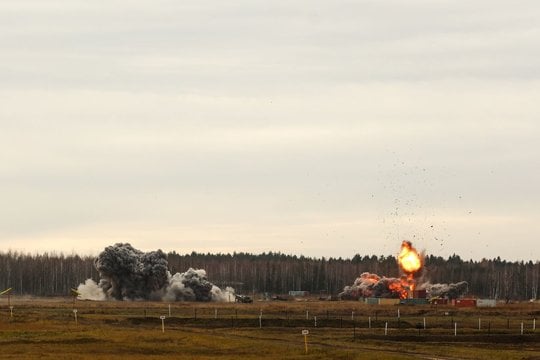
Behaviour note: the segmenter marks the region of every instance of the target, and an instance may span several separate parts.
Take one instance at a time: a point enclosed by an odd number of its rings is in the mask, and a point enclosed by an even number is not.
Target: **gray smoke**
[[[465,280],[457,283],[443,284],[439,283],[435,284],[426,283],[421,285],[421,288],[425,289],[430,298],[438,297],[451,299],[455,299],[465,294],[468,290],[468,284]]]
[[[356,300],[362,297],[400,298],[400,291],[403,291],[403,283],[404,279],[398,278],[381,277],[375,274],[367,272],[363,272],[354,282],[351,286],[346,286],[343,291],[338,296],[342,299],[347,299]]]
[[[338,295],[341,299],[348,300],[357,300],[363,297],[394,298],[399,298],[401,294],[406,296],[408,283],[406,277],[396,278],[381,277],[376,274],[364,272],[354,282],[351,286],[346,286],[343,291]],[[463,295],[468,291],[468,284],[465,280],[457,283],[443,284],[432,284],[428,282],[422,282],[416,286],[419,289],[425,289],[429,298],[439,297],[443,298],[454,299],[458,298]]]
[[[203,269],[195,270],[190,268],[184,273],[169,274],[166,254],[159,250],[145,253],[134,248],[129,244],[119,243],[108,247],[95,258],[95,266],[101,277],[98,285],[91,278],[77,288],[83,299],[98,300],[114,299],[119,300],[154,300],[177,301],[227,301],[231,298],[230,293],[234,294],[234,289],[228,288],[223,291],[207,280],[206,273]]]

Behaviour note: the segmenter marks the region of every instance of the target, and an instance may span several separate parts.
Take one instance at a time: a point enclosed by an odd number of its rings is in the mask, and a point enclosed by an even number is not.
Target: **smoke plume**
[[[354,282],[351,286],[346,286],[343,291],[338,296],[342,299],[358,299],[361,297],[371,297],[394,298],[400,298],[405,290],[403,284],[408,280],[400,278],[395,278],[381,277],[376,274],[364,272]]]
[[[234,289],[230,288],[222,290],[207,280],[205,269],[196,270],[191,268],[183,273],[177,273],[173,275],[169,272],[166,254],[160,250],[145,253],[134,248],[129,243],[120,243],[106,247],[95,260],[95,266],[99,273],[100,279],[99,284],[88,278],[84,284],[79,285],[78,289],[83,299],[96,300],[153,300],[176,301],[229,301],[234,298]]]
[[[421,288],[425,289],[430,297],[438,297],[451,299],[455,299],[466,293],[468,290],[468,284],[465,280],[457,283],[443,284],[438,283],[434,284],[426,283],[421,285]]]
[[[400,278],[382,277],[376,274],[365,272],[358,277],[351,286],[346,286],[343,291],[339,295],[340,299],[356,300],[362,297],[395,298],[407,298],[410,283],[406,276]],[[466,293],[468,289],[468,284],[465,280],[461,282],[446,284],[432,284],[428,282],[422,283],[417,287],[420,289],[425,289],[430,298],[437,297],[455,299]]]

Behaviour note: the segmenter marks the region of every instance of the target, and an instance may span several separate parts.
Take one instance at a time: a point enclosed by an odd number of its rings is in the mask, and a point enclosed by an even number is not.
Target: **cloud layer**
[[[282,251],[317,256],[348,256],[351,252],[392,254],[405,237],[430,252],[445,256],[455,253],[474,258],[501,256],[513,259],[538,259],[536,244],[540,171],[536,142],[540,134],[537,104],[540,99],[539,62],[540,6],[532,0],[511,5],[502,2],[413,1],[308,2],[295,1],[284,4],[246,1],[181,3],[173,2],[3,1],[0,5],[0,45],[4,51],[0,75],[0,197],[0,242],[1,248],[97,251],[112,241],[128,241],[145,250],[159,247],[184,251]],[[201,245],[196,249],[183,247],[195,240]],[[519,245],[507,250],[507,240]]]

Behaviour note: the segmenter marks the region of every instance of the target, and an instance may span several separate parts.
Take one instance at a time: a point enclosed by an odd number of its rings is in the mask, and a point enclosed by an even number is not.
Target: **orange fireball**
[[[422,265],[422,261],[420,256],[414,247],[413,247],[411,242],[407,241],[402,242],[401,250],[398,256],[398,262],[401,268],[405,273],[409,274],[413,274],[419,270]]]

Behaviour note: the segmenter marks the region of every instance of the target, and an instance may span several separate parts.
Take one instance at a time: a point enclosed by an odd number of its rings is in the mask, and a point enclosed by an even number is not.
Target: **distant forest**
[[[222,254],[210,254],[194,253],[183,255],[173,252],[168,254],[169,270],[173,273],[186,271],[189,267],[205,269],[209,280],[220,287],[231,286],[239,293],[257,293],[286,294],[291,290],[304,290],[316,295],[326,296],[339,293],[346,285],[350,285],[362,272],[372,272],[381,276],[394,277],[400,276],[395,256],[366,256],[356,255],[352,259],[332,258],[313,258],[272,253],[265,253],[257,255],[246,253]],[[498,259],[475,261],[465,261],[455,254],[447,259],[430,255],[425,258],[423,280],[433,283],[453,283],[466,280],[469,284],[469,295],[508,300],[520,300],[537,299],[540,286],[540,262],[511,262]],[[0,252],[0,291],[12,286],[16,295],[54,296],[67,295],[72,287],[76,287],[88,278],[99,281],[99,276],[93,264],[94,257],[58,254],[28,254],[11,252]]]

